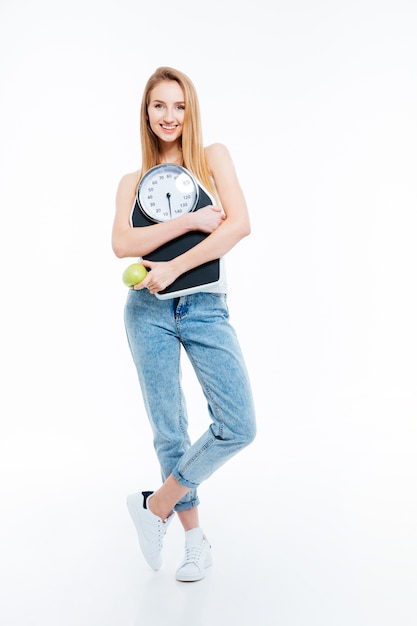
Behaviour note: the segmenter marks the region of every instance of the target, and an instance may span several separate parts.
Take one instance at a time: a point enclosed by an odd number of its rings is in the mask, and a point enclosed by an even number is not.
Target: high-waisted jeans
[[[137,371],[145,406],[152,428],[154,445],[164,481],[171,473],[181,485],[191,489],[175,506],[176,511],[187,510],[199,504],[197,487],[230,458],[253,441],[256,433],[255,414],[252,395],[246,367],[235,332],[230,323],[226,295],[215,293],[199,293],[160,301],[146,289],[129,291],[125,307],[125,324],[129,345]],[[188,430],[188,419],[185,400],[181,384],[181,367],[180,363],[181,345],[185,349],[207,400],[210,426],[191,446]]]

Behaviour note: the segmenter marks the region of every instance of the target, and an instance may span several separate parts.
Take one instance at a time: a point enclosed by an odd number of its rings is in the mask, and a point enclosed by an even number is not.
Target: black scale
[[[139,184],[131,217],[131,223],[133,227],[149,226],[156,223],[170,220],[192,211],[196,211],[210,204],[214,204],[213,200],[194,178],[189,171],[180,165],[164,163],[151,168],[142,178]],[[220,283],[220,259],[215,259],[190,270],[181,275],[168,287],[155,295],[161,299],[176,297],[196,292],[203,287],[212,287]],[[200,231],[191,231],[162,245],[144,258],[153,261],[168,261],[185,252],[199,243],[209,235]]]

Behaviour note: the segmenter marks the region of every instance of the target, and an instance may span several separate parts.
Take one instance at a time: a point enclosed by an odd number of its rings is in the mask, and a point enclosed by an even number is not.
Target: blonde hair
[[[181,146],[183,158],[183,164],[202,184],[205,188],[215,196],[216,193],[205,158],[202,134],[202,127],[199,103],[195,87],[191,80],[182,72],[173,68],[163,66],[156,69],[146,83],[142,99],[140,115],[140,124],[142,159],[141,176],[152,167],[160,163],[160,152],[158,139],[149,126],[147,110],[149,105],[150,95],[153,88],[162,81],[177,81],[184,94],[185,110],[184,115],[183,130],[181,138]]]

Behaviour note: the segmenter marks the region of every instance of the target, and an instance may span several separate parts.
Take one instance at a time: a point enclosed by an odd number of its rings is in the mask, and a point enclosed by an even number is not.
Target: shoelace
[[[190,563],[197,563],[200,557],[202,550],[202,548],[197,546],[186,546],[185,551],[184,565]]]
[[[162,521],[158,520],[157,524],[157,528],[155,530],[155,524],[151,521],[147,526],[150,532],[148,538],[148,542],[152,543],[158,547],[158,548],[162,548],[164,536],[166,532],[166,528]]]

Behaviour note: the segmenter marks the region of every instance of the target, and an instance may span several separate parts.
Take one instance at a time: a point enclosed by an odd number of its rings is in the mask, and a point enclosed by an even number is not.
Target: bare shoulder
[[[137,186],[139,181],[140,171],[136,171],[123,175],[119,182],[116,196],[117,204],[123,204],[126,202],[131,204],[131,202],[135,195]]]
[[[230,153],[227,147],[221,143],[215,143],[205,148],[205,152],[206,160],[210,174],[214,179],[217,187],[227,184],[237,184],[237,177],[235,167]]]
[[[133,188],[136,189],[137,185],[139,181],[140,171],[131,172],[123,175],[119,182],[118,191],[126,191]]]
[[[220,167],[223,167],[227,165],[232,165],[232,161],[231,156],[228,149],[224,144],[220,143],[214,143],[204,148],[206,160],[209,168],[211,172],[213,172]]]

